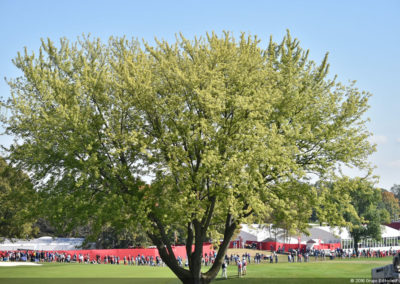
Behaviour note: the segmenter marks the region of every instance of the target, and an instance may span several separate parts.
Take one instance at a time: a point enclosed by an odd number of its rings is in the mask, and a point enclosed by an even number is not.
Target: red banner
[[[101,249],[79,250],[62,250],[46,251],[49,252],[70,255],[71,259],[76,253],[76,256],[82,255],[86,258],[88,255],[90,260],[95,260],[100,256],[102,263],[105,257],[119,257],[120,261],[125,258],[132,257],[134,258],[138,256],[148,258],[153,257],[154,260],[159,254],[157,248],[142,248],[140,249]],[[186,246],[173,246],[172,248],[176,258],[180,257],[183,259],[187,259],[186,252]],[[213,251],[211,245],[207,244],[208,245],[203,245],[203,255],[210,255]],[[40,252],[43,250],[35,250]],[[31,252],[33,250],[27,250]]]

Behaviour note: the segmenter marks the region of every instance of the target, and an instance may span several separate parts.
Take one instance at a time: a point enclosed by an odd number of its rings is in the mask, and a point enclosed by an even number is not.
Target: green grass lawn
[[[106,283],[110,284],[133,283],[164,283],[169,284],[180,283],[175,277],[173,273],[166,267],[152,267],[144,266],[106,265],[45,263],[44,265],[38,266],[0,267],[0,283],[20,284],[25,283],[57,284],[72,283],[76,284],[79,283],[97,284]],[[367,283],[366,279],[370,278],[372,268],[385,265],[392,262],[392,257],[377,259],[343,260],[330,260],[306,263],[288,263],[283,262],[275,264],[249,264],[247,270],[247,275],[241,278],[237,278],[237,271],[236,266],[230,265],[228,269],[229,280],[220,280],[220,273],[214,283],[312,283],[352,283],[349,279],[356,279],[353,283]]]

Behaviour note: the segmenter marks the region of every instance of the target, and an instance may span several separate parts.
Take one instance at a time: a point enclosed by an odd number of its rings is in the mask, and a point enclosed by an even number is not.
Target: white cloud
[[[374,136],[370,137],[370,142],[376,144],[383,144],[387,143],[388,139],[387,136],[381,135],[372,135]]]
[[[398,138],[397,137],[396,142],[400,143],[400,138]]]
[[[400,168],[400,160],[396,160],[391,162],[389,164],[390,167]]]

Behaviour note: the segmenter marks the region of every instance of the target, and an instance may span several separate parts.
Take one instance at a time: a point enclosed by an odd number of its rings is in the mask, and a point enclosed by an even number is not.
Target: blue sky
[[[395,183],[400,184],[400,121],[399,117],[400,97],[400,89],[397,84],[400,79],[400,0],[370,0],[327,0],[233,1],[172,1],[76,0],[63,1],[59,0],[0,0],[0,97],[8,97],[9,89],[3,78],[12,78],[20,75],[10,60],[26,46],[30,51],[37,51],[40,45],[40,38],[50,38],[56,42],[61,36],[73,40],[84,33],[106,40],[111,36],[120,36],[124,35],[152,42],[155,37],[173,41],[176,33],[181,32],[187,37],[203,35],[208,31],[220,32],[226,30],[237,34],[244,32],[259,36],[266,45],[271,34],[276,41],[280,41],[288,28],[294,37],[299,39],[303,48],[310,49],[310,57],[319,63],[325,53],[329,51],[330,76],[337,74],[339,81],[346,83],[351,80],[357,80],[357,88],[373,93],[370,104],[368,129],[375,135],[370,139],[378,145],[378,150],[369,160],[376,166],[375,173],[380,176],[379,186],[389,189]],[[8,137],[0,136],[0,144],[8,145],[12,139]],[[347,172],[355,175],[354,171]]]

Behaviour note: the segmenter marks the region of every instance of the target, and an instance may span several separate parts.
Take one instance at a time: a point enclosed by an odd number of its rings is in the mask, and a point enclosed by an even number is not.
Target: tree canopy
[[[217,274],[230,239],[241,222],[272,217],[295,229],[304,230],[312,206],[326,202],[307,181],[311,174],[323,179],[333,174],[338,163],[365,168],[366,157],[375,149],[369,144],[363,116],[368,107],[368,93],[360,92],[352,83],[347,86],[328,78],[327,55],[319,65],[308,59],[308,54],[288,32],[280,44],[270,41],[266,48],[262,48],[258,38],[243,34],[236,40],[230,32],[219,36],[213,33],[193,40],[178,35],[175,44],[157,40],[155,45],[143,44],[123,38],[112,38],[106,43],[85,37],[74,43],[62,38],[57,46],[51,40],[43,41],[38,55],[26,51],[13,61],[24,75],[9,81],[12,97],[5,105],[9,110],[9,116],[2,118],[8,132],[19,140],[9,149],[13,163],[32,174],[36,189],[49,201],[52,221],[67,230],[82,224],[91,224],[93,234],[100,233],[105,226],[128,229],[140,224],[157,247],[163,260],[183,282],[210,282]],[[171,236],[176,229],[185,230],[189,270],[179,267],[171,250]],[[223,240],[215,262],[208,272],[200,272],[203,241],[209,238]],[[151,178],[150,186],[142,181]]]
[[[2,238],[28,238],[32,236],[36,233],[38,228],[35,226],[37,210],[36,206],[38,205],[37,196],[30,181],[28,176],[21,171],[12,167],[2,158],[0,158],[0,242]]]
[[[314,221],[322,221],[342,227],[346,227],[354,240],[354,249],[358,252],[358,243],[363,239],[370,239],[381,240],[382,225],[390,222],[391,213],[396,214],[396,208],[393,204],[393,194],[388,196],[387,192],[375,187],[374,182],[368,179],[362,178],[337,177],[331,180],[319,182],[317,186],[318,197],[325,201],[313,209],[317,212],[312,213],[320,218],[313,217]]]
[[[344,216],[350,225],[350,233],[353,238],[356,251],[358,251],[358,244],[361,239],[372,238],[377,240],[381,240],[381,225],[390,222],[390,213],[384,208],[380,208],[379,204],[382,202],[382,197],[381,190],[374,187],[372,183],[362,179],[358,178],[352,180],[344,179],[337,184],[337,186],[345,186],[351,199],[350,204],[352,210],[346,210]]]
[[[390,220],[392,221],[396,221],[399,219],[400,211],[400,207],[398,198],[396,198],[395,194],[392,192],[387,191],[382,189],[381,193],[382,195],[382,203],[380,207],[381,207],[387,210],[390,216]]]
[[[398,200],[400,197],[400,185],[396,184],[394,184],[391,188],[390,190],[393,194],[394,193],[395,196]]]

